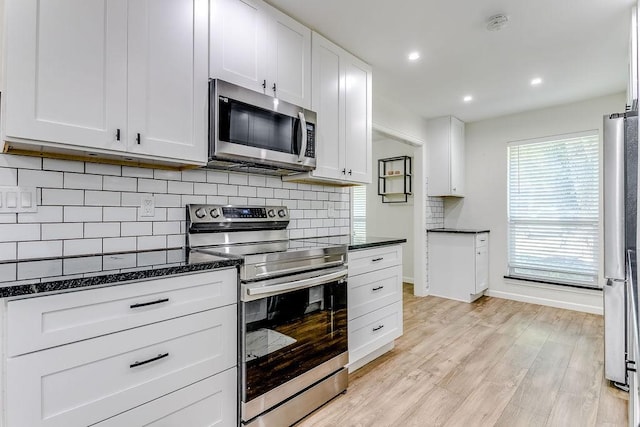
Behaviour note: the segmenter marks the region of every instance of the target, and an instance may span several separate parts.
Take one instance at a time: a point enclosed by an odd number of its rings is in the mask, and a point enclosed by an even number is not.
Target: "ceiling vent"
[[[492,31],[498,31],[504,28],[508,23],[509,19],[507,15],[503,14],[497,14],[488,18],[487,25],[487,30]]]

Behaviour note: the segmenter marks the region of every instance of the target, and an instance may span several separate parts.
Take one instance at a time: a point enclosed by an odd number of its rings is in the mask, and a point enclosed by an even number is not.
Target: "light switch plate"
[[[37,212],[37,195],[35,187],[0,186],[0,214],[5,213]]]

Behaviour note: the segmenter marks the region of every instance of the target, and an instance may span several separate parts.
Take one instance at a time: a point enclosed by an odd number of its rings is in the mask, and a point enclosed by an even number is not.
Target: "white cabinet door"
[[[20,0],[8,0],[6,4],[6,92],[6,136],[11,137],[55,142],[79,146],[123,151],[126,147],[125,141],[116,139],[117,129],[125,130],[127,122],[126,112],[127,70],[127,4],[126,0],[62,0],[58,1]]]
[[[237,425],[237,370],[233,368],[174,392],[99,423],[94,427],[119,427],[126,426],[169,427],[181,426],[196,427],[224,427]]]
[[[450,151],[449,167],[450,179],[450,194],[456,196],[460,196],[464,195],[464,172],[465,166],[464,153],[465,149],[464,142],[464,123],[457,119],[452,117],[451,122]]]
[[[313,85],[312,108],[317,114],[316,153],[317,168],[312,175],[326,178],[341,179],[344,160],[343,151],[343,142],[344,138],[340,131],[344,128],[345,114],[344,94],[341,90],[341,84],[340,53],[336,46],[320,35],[313,33],[313,70],[312,75]]]
[[[489,267],[488,244],[480,247],[476,247],[476,261],[475,272],[476,276],[475,281],[475,292],[478,293],[488,288],[488,273]]]
[[[129,0],[129,86],[129,128],[126,142],[131,152],[196,162],[206,162],[208,91],[208,0]]]
[[[266,58],[268,41],[264,34],[268,33],[263,3],[258,0],[213,0],[211,4],[210,73],[211,78],[218,78],[260,92],[264,92],[266,86],[267,62]]]
[[[371,138],[372,126],[371,95],[372,91],[371,68],[366,64],[351,55],[344,55],[345,83],[345,154],[346,180],[361,183],[371,183],[372,153],[372,143]]]
[[[280,99],[310,109],[311,101],[311,30],[288,16],[271,7],[266,7],[267,12],[271,16],[268,37],[270,41],[267,54],[268,60],[268,71],[267,80],[270,86],[266,87],[268,95],[273,95]]]

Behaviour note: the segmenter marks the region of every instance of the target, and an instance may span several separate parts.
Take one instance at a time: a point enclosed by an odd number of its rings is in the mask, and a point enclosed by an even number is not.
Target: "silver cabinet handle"
[[[298,158],[298,162],[302,162],[305,156],[306,151],[308,143],[308,139],[307,126],[306,119],[303,112],[301,110],[298,114],[300,120],[301,126],[301,130],[302,144]],[[275,83],[274,85],[274,91],[275,89]]]

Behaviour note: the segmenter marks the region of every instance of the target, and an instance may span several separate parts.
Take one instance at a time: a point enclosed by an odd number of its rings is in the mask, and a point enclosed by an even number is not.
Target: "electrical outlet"
[[[155,201],[153,195],[143,195],[141,198],[141,203],[140,207],[141,211],[140,216],[143,217],[155,217]]]

